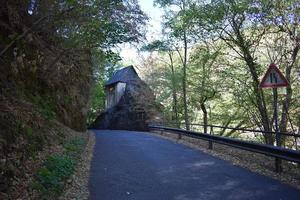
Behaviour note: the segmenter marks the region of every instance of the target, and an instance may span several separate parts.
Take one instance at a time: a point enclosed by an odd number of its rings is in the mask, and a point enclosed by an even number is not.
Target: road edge
[[[91,162],[93,158],[93,154],[96,141],[95,137],[95,133],[92,131],[88,131],[88,139],[87,144],[82,154],[77,167],[76,168],[75,172],[68,181],[68,184],[65,189],[61,196],[60,195],[59,200],[85,200],[89,199],[89,191],[88,187],[90,172]]]
[[[254,163],[250,161],[246,161],[251,158],[249,156],[253,155],[261,157],[268,160],[272,160],[272,158],[266,156],[261,154],[248,152],[243,150],[238,149],[219,144],[214,144],[214,150],[210,150],[206,147],[208,146],[207,141],[199,140],[187,137],[183,137],[179,140],[177,135],[165,132],[162,135],[160,132],[150,131],[152,132],[147,132],[148,134],[166,139],[189,147],[194,149],[199,150],[210,155],[229,162],[234,165],[244,168],[251,171],[251,172],[259,174],[273,179],[279,181],[292,187],[300,190],[300,182],[297,178],[292,175],[283,172],[283,173],[279,174],[271,170],[273,168],[266,168],[262,166],[258,163]],[[242,153],[246,154],[246,159],[244,160],[239,158],[237,155]],[[231,150],[225,152],[219,149],[226,149],[226,148]],[[235,155],[230,155],[234,151],[239,152]],[[300,168],[297,174],[299,177]],[[263,165],[267,167],[267,164]]]

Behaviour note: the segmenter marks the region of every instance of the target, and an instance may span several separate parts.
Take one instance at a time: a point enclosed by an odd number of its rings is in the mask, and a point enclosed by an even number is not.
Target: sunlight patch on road
[[[204,162],[200,162],[190,163],[185,166],[188,168],[195,168],[193,169],[203,168],[214,165],[216,163],[212,161],[202,161]]]

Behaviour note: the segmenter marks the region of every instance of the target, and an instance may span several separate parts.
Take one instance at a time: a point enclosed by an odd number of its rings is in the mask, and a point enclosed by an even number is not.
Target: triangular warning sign
[[[288,81],[281,72],[277,66],[276,66],[273,62],[269,67],[261,82],[259,86],[262,88],[272,88],[285,87],[289,85]]]

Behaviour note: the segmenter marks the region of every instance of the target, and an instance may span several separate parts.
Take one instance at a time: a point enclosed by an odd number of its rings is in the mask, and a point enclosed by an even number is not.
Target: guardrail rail
[[[300,151],[290,149],[264,144],[254,143],[256,142],[243,141],[238,139],[219,136],[202,133],[193,131],[189,131],[181,129],[168,127],[163,126],[149,125],[150,130],[166,131],[170,133],[178,134],[179,140],[182,136],[182,135],[193,138],[205,140],[209,142],[208,148],[211,149],[213,148],[212,142],[230,146],[241,149],[270,156],[275,158],[275,164],[276,172],[281,172],[281,162],[277,161],[281,159],[297,163],[300,163]]]

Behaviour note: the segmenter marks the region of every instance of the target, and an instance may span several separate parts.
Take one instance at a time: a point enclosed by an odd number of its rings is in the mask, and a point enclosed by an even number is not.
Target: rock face
[[[132,130],[148,130],[148,123],[161,122],[162,116],[160,111],[161,106],[155,102],[155,97],[153,93],[146,83],[139,78],[136,73],[136,77],[129,80],[124,81],[126,84],[125,92],[124,93],[117,104],[113,107],[109,108],[104,112],[100,114],[90,128],[99,129],[109,129]]]
[[[29,5],[42,5],[41,2],[24,0],[1,0],[0,16],[1,20],[0,37],[0,84],[0,199],[17,199],[21,197],[25,199],[36,199],[27,197],[25,192],[28,188],[23,180],[29,181],[27,172],[35,172],[42,158],[40,152],[45,152],[52,147],[57,148],[62,142],[67,133],[74,132],[70,130],[62,131],[65,126],[81,131],[86,129],[86,122],[87,108],[92,82],[92,68],[90,51],[69,47],[64,39],[57,34],[56,17],[57,13],[51,12],[56,8],[53,0],[43,4],[44,5],[51,5],[50,14],[44,13],[36,7],[37,15],[28,15]],[[17,195],[9,197],[2,197],[3,193]],[[45,19],[36,24],[36,19]],[[33,164],[28,165],[35,156]],[[49,151],[46,155],[48,155],[53,151]]]

